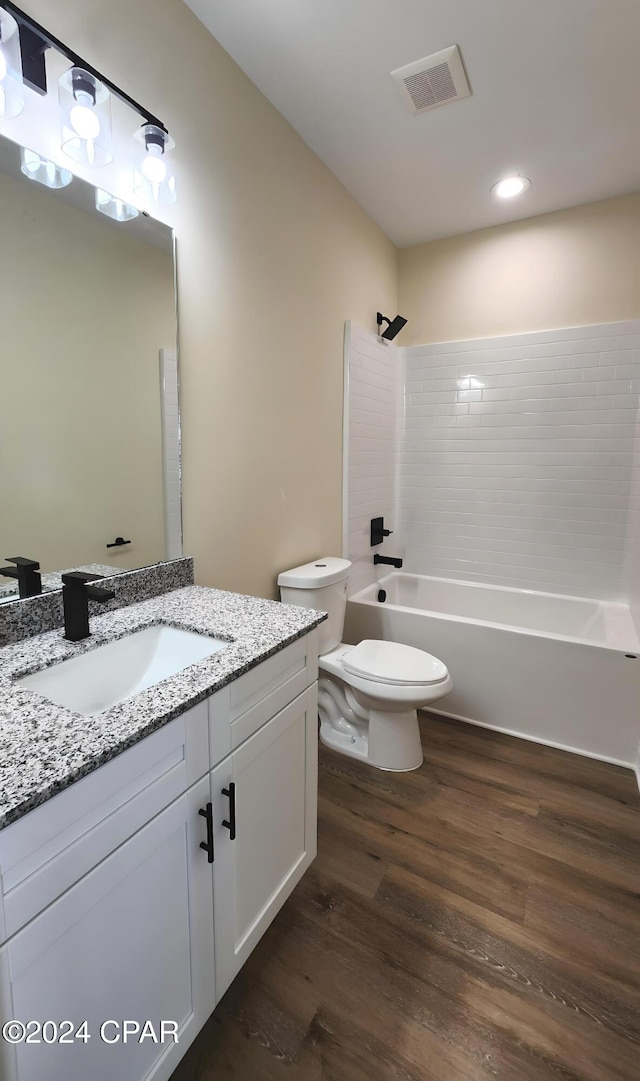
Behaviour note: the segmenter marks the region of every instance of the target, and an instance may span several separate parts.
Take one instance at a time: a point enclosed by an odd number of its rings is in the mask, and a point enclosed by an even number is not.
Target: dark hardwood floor
[[[420,772],[390,775],[320,749],[319,855],[186,1056],[171,1081],[611,1081],[637,1081],[640,1077],[640,800],[633,772],[425,714],[422,721],[425,762]]]

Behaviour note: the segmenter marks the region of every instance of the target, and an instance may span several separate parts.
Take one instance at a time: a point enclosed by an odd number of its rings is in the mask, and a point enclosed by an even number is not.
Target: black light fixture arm
[[[23,66],[23,77],[26,84],[43,95],[47,93],[47,82],[44,56],[47,49],[52,48],[66,57],[74,67],[80,67],[108,87],[112,94],[130,107],[142,117],[145,122],[156,126],[168,134],[168,129],[161,121],[105,76],[9,0],[1,0],[0,6],[13,16],[19,27]]]

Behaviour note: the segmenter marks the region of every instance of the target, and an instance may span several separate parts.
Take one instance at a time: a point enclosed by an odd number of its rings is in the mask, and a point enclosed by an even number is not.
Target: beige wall
[[[60,195],[28,180],[0,174],[2,344],[0,348],[0,551],[5,557],[19,554],[38,559],[45,572],[94,562],[126,569],[164,559],[163,489],[159,349],[176,347],[172,254],[139,240],[102,216],[64,204]],[[106,544],[120,534],[132,540],[131,546],[106,551]]]
[[[341,541],[342,334],[345,318],[370,326],[374,310],[400,311],[411,319],[402,343],[458,339],[638,317],[640,313],[639,262],[640,196],[629,196],[401,251],[398,303],[397,254],[393,246],[179,0],[29,0],[28,11],[166,120],[178,146],[180,199],[170,216],[178,236],[181,384],[183,429],[185,551],[195,556],[198,581],[265,595],[273,594],[277,570],[322,552],[339,552]]]
[[[405,345],[476,338],[624,320],[640,317],[640,194],[634,194],[408,248],[399,253],[399,310],[410,320],[402,341]]]
[[[178,144],[180,197],[173,216],[178,239],[180,350],[183,438],[185,552],[195,555],[198,582],[265,595],[274,595],[276,573],[281,569],[325,552],[341,552],[342,341],[344,320],[353,318],[369,326],[376,309],[396,311],[397,253],[389,241],[179,0],[25,0],[27,11],[165,120]]]

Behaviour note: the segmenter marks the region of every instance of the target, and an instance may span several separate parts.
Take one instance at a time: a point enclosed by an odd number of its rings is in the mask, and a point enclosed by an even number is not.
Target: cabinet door
[[[273,718],[212,772],[212,793],[215,829],[214,912],[217,1000],[221,997],[315,856],[317,845],[317,687],[315,683]]]
[[[18,1081],[147,1081],[167,1079],[215,1005],[212,924],[213,913],[211,868],[199,842],[206,840],[206,822],[198,813],[209,801],[209,780],[207,776],[161,813],[6,944],[10,993],[10,1016],[22,1020],[87,1022],[88,1041],[62,1045],[20,1044],[15,1050]],[[155,1043],[151,1033],[140,1043],[141,1031],[123,1042],[123,1021],[143,1023],[150,1020],[158,1037],[162,1021],[178,1022],[178,1042]],[[112,1020],[105,1033],[108,1043],[100,1037],[101,1024]]]

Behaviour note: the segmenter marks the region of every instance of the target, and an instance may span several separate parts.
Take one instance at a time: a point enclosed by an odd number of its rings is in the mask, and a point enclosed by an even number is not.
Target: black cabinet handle
[[[209,864],[214,863],[214,841],[213,818],[213,804],[210,802],[206,804],[206,809],[199,809],[199,816],[205,817],[207,825],[207,842],[201,842],[199,847],[207,852]]]
[[[229,830],[230,838],[232,841],[236,839],[236,816],[235,793],[235,783],[230,781],[229,788],[222,788],[222,795],[229,797],[230,813],[229,820],[223,820],[222,825]]]
[[[117,536],[115,541],[106,545],[107,549],[111,548],[124,546],[132,543],[131,540],[125,540],[122,536]]]

